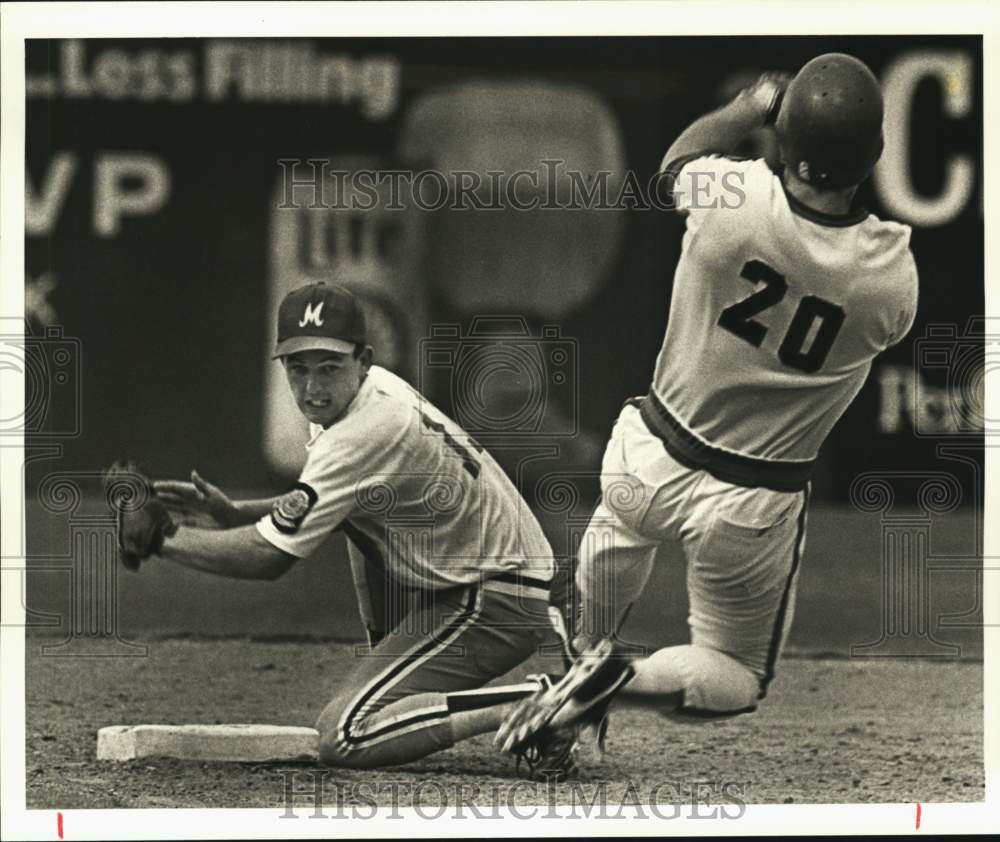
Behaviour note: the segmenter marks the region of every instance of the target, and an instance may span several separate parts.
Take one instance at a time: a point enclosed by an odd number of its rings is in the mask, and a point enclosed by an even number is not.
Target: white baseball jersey
[[[514,572],[548,582],[553,574],[552,551],[534,515],[500,466],[458,426],[399,377],[374,365],[344,415],[327,429],[312,424],[305,466],[297,483],[256,526],[264,539],[296,557],[308,557],[341,524],[355,547],[382,562],[397,581],[409,587],[439,589],[478,582],[497,573]]]
[[[739,160],[711,155],[682,160],[669,168],[678,175],[674,185],[677,207],[688,214],[681,255],[676,270],[666,337],[656,365],[653,391],[670,413],[696,437],[720,449],[758,458],[787,461],[811,461],[830,431],[865,382],[873,357],[905,336],[913,323],[917,300],[917,272],[909,245],[910,227],[860,212],[840,217],[813,211],[786,193],[780,178],[763,160]]]

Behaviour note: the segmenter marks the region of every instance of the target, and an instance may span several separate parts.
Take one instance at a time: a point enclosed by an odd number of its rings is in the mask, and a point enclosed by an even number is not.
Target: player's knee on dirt
[[[334,698],[317,720],[316,728],[319,733],[319,758],[326,766],[359,769],[368,769],[404,764],[454,745],[454,734],[450,717],[441,714],[447,707],[447,696],[439,693],[416,693],[385,704],[370,699],[362,705],[356,692]],[[430,718],[425,715],[432,710],[436,715]]]
[[[339,742],[336,731],[320,732],[319,743],[319,761],[323,766],[342,768],[360,768],[357,764],[360,758],[356,757]]]
[[[343,740],[336,719],[329,724],[324,720],[325,710],[316,726],[319,733],[319,759],[321,764],[329,767],[359,769],[368,769],[392,763],[383,756],[384,752],[378,752],[367,748],[353,747]]]
[[[319,734],[319,759],[322,764],[330,767],[364,769],[377,765],[373,760],[372,753],[352,746],[344,739],[341,730],[341,722],[352,700],[351,696],[333,698],[320,715],[315,726]]]
[[[755,709],[760,690],[758,678],[750,669],[729,655],[706,647],[690,645],[676,648],[682,651],[678,655],[683,670],[686,675],[682,706],[671,713],[691,718],[709,719],[733,715]]]
[[[410,759],[393,756],[392,747],[354,748],[343,743],[335,732],[325,734],[321,733],[319,745],[319,760],[322,765],[333,768],[356,769],[374,769],[406,762]]]
[[[700,720],[726,717],[755,710],[761,686],[757,676],[747,667],[729,655],[703,646],[683,645],[659,650],[638,665],[637,680],[646,688],[661,683],[665,700],[669,699],[669,707],[661,711],[667,716],[688,720]]]
[[[356,764],[359,759],[356,753],[350,751],[349,747],[341,741],[339,731],[339,723],[345,710],[344,703],[338,703],[339,699],[334,699],[321,713],[315,725],[316,729],[319,733],[319,758],[321,763],[327,766],[347,768],[357,768]]]

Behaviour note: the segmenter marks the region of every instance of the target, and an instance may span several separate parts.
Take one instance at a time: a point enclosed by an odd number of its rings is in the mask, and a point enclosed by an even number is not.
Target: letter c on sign
[[[929,77],[936,78],[942,86],[944,114],[947,118],[956,119],[968,116],[972,108],[973,62],[968,52],[923,50],[906,53],[888,64],[882,79],[885,107],[885,151],[873,174],[880,200],[890,213],[910,223],[930,227],[946,224],[959,214],[970,198],[974,184],[974,164],[967,155],[955,155],[946,162],[946,173],[942,192],[934,197],[924,197],[915,192],[909,176],[909,154],[912,131],[911,120],[914,94],[919,83]]]

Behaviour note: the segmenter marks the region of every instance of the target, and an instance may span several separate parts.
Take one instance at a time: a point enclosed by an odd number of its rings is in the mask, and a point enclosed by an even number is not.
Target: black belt
[[[705,443],[692,434],[663,404],[651,391],[647,396],[630,400],[628,404],[638,407],[642,418],[650,432],[661,440],[670,456],[682,465],[695,470],[704,470],[721,481],[745,487],[763,487],[782,492],[793,492],[805,489],[815,468],[815,460],[800,462],[765,460],[726,451]]]
[[[489,577],[490,580],[506,582],[510,584],[519,585],[538,588],[546,591],[550,591],[551,582],[515,572],[501,572]]]

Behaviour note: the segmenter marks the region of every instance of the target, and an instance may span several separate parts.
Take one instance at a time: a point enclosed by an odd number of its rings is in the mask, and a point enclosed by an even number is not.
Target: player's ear
[[[373,350],[372,346],[366,345],[356,354],[363,372],[367,372],[370,368],[373,362]]]

